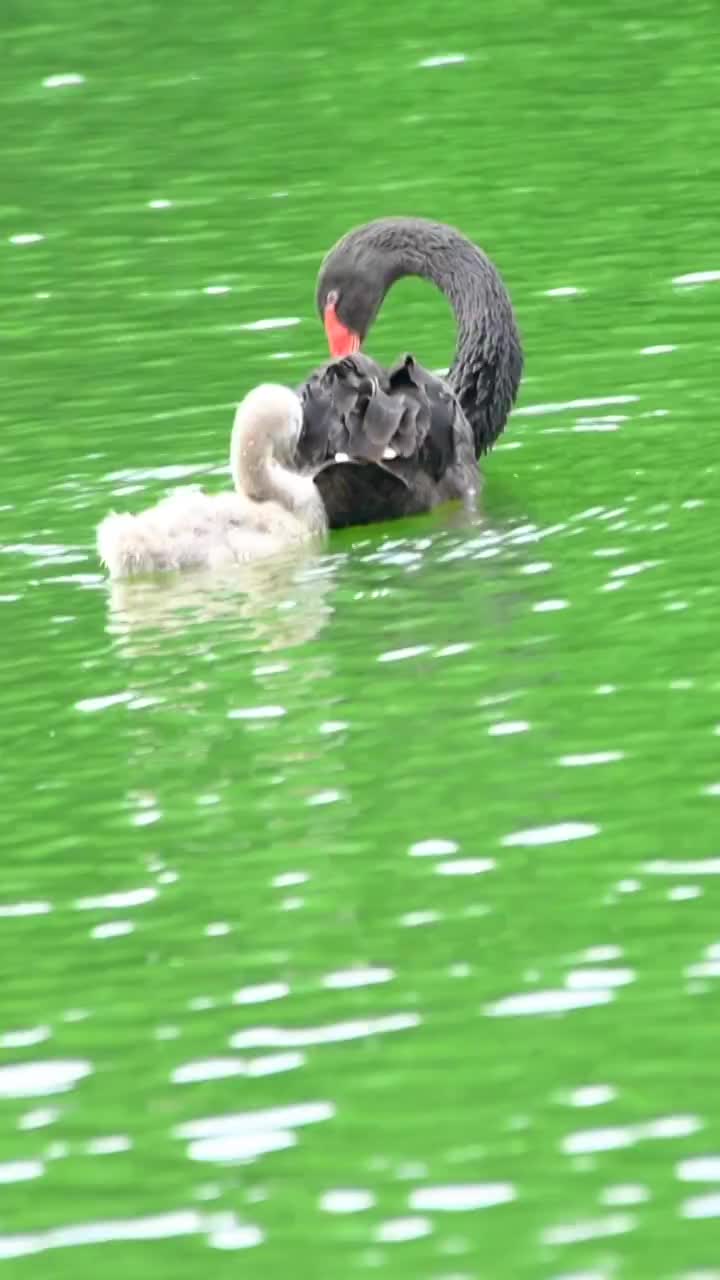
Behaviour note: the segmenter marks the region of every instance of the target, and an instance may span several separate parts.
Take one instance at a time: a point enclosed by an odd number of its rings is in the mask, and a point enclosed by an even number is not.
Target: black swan
[[[480,482],[477,459],[490,448],[501,433],[516,396],[523,368],[522,349],[510,298],[501,277],[490,259],[458,230],[423,218],[380,218],[347,233],[322,262],[317,285],[317,304],[325,327],[332,359],[298,388],[303,407],[303,426],[296,455],[297,467],[313,471],[332,528],[363,524],[425,512],[450,499],[473,499]],[[387,371],[359,351],[389,288],[407,274],[427,278],[443,291],[453,307],[457,325],[456,353],[446,380],[429,373],[409,354]]]
[[[230,466],[235,491],[215,494],[183,489],[138,514],[110,513],[97,528],[97,551],[112,578],[124,578],[152,572],[219,567],[264,559],[325,534],[327,522],[323,503],[311,476],[298,475],[294,467],[294,455],[302,425],[302,406],[296,394],[284,386],[264,384],[253,389],[237,408],[231,437]]]

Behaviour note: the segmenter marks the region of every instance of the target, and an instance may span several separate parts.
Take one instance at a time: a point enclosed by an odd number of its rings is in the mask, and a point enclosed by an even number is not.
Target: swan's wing
[[[391,393],[404,401],[406,414],[392,443],[401,457],[417,456],[419,464],[437,481],[455,461],[459,445],[472,436],[470,427],[453,392],[446,382],[422,367],[411,354],[407,354],[388,371]]]
[[[334,460],[339,453],[355,461],[387,462],[399,457],[413,461],[436,478],[451,464],[455,454],[455,426],[460,410],[454,395],[448,386],[407,355],[388,371],[359,353],[330,363],[314,373],[300,389],[303,412],[303,426],[298,447],[298,461],[301,466],[316,467]]]
[[[407,355],[388,371],[360,353],[329,364],[316,371],[299,390],[304,416],[296,457],[298,467],[312,470],[332,528],[418,513],[472,489],[476,470],[472,431],[450,387]]]
[[[336,454],[354,455],[362,437],[361,426],[365,408],[373,393],[373,386],[385,377],[383,369],[366,357],[358,355],[329,363],[313,373],[298,390],[303,409],[303,423],[297,451],[299,465],[314,468],[334,459]],[[351,450],[351,433],[353,437],[353,446]]]
[[[303,409],[303,423],[296,452],[299,465],[311,469],[318,467],[338,452],[347,452],[347,431],[343,417],[337,412],[332,386],[322,370],[311,375],[298,391]]]

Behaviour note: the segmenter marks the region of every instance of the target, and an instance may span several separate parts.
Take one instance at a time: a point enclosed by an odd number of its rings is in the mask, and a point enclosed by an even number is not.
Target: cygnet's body
[[[270,557],[325,533],[327,526],[324,504],[312,479],[289,469],[302,425],[302,407],[296,395],[286,387],[266,383],[249,392],[236,411],[231,440],[230,463],[235,491],[212,495],[196,491],[178,492],[137,515],[112,513],[98,526],[97,551],[113,579],[161,571],[219,567]]]

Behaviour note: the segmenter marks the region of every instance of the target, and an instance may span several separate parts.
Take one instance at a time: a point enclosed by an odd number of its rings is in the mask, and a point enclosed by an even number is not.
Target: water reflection
[[[156,652],[168,635],[177,636],[191,631],[201,623],[243,622],[253,643],[265,651],[300,645],[318,635],[333,613],[328,597],[332,591],[336,566],[330,557],[323,558],[306,553],[234,567],[232,571],[190,573],[166,579],[114,581],[109,586],[107,629],[127,656]]]
[[[0,1235],[0,1259],[16,1258],[56,1249],[116,1242],[163,1240],[197,1234],[206,1235],[211,1246],[219,1248],[246,1248],[261,1244],[265,1234],[255,1225],[241,1224],[233,1212],[209,1214],[194,1210],[181,1210],[168,1213],[123,1220],[98,1221],[69,1225],[35,1233],[12,1235]]]

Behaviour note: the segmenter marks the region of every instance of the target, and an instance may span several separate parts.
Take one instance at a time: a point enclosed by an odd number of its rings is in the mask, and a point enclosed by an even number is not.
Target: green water
[[[718,272],[716,12],[711,4],[502,5],[261,5],[37,0],[3,7],[1,236],[2,294],[0,601],[4,665],[1,704],[0,1262],[15,1277],[386,1276],[401,1280],[711,1280],[720,1276],[720,1095],[716,1062],[720,952],[720,699],[715,335],[720,321],[720,283],[674,284],[684,274]],[[321,559],[239,579],[109,593],[93,551],[94,524],[113,506],[137,509],[183,481],[222,486],[233,403],[260,379],[300,380],[325,354],[312,294],[320,255],[349,226],[389,212],[438,217],[461,226],[496,258],[513,292],[529,358],[518,410],[487,465],[481,514],[469,527],[452,514],[334,536]],[[371,353],[386,360],[409,348],[433,368],[448,363],[453,326],[439,295],[415,281],[393,291],[372,338]]]

